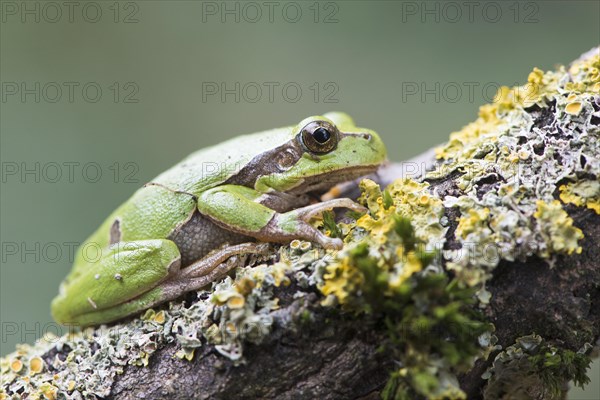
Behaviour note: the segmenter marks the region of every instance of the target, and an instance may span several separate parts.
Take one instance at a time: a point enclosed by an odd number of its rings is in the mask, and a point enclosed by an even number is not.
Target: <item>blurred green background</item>
[[[69,267],[73,244],[84,240],[112,210],[141,185],[194,150],[240,134],[296,123],[306,116],[333,110],[347,111],[360,125],[377,130],[387,144],[391,160],[407,159],[445,140],[449,133],[474,119],[479,105],[489,101],[498,86],[523,83],[534,66],[546,69],[569,62],[600,42],[600,9],[598,1],[556,1],[458,2],[343,1],[335,2],[206,2],[160,1],[123,2],[103,1],[71,3],[2,1],[0,65],[2,96],[0,121],[2,170],[1,211],[1,355],[10,352],[18,342],[32,342],[46,331],[58,332],[59,328],[50,321],[49,304]],[[593,381],[586,391],[572,391],[570,399],[599,398],[600,371],[596,362]]]

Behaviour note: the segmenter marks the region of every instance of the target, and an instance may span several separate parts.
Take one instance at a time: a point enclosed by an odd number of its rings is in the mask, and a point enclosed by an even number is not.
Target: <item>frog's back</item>
[[[226,141],[214,146],[196,151],[168,170],[153,179],[152,183],[160,184],[171,189],[196,194],[221,184],[241,170],[245,166],[255,157],[265,152],[280,146],[294,138],[292,126],[237,137]]]
[[[86,241],[104,248],[110,244],[125,241],[168,238],[187,221],[191,219],[197,208],[195,196],[203,191],[223,183],[246,165],[255,157],[288,141],[293,138],[292,128],[282,128],[238,137],[214,146],[194,152],[172,168],[161,174],[143,187],[137,190],[129,199],[116,209]]]

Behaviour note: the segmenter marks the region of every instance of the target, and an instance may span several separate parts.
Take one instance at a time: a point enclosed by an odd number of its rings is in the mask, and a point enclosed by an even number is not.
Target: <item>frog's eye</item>
[[[337,128],[332,124],[326,121],[313,121],[302,128],[301,135],[301,141],[305,148],[312,153],[321,154],[328,153],[336,148],[338,141],[339,134]]]

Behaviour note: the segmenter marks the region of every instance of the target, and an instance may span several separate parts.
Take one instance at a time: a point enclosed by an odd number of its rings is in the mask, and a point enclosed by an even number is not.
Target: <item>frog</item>
[[[78,248],[71,270],[60,285],[59,292],[50,305],[53,319],[62,324],[85,327],[118,321],[205,287],[224,278],[239,262],[240,257],[267,255],[269,246],[300,240],[309,242],[328,250],[341,250],[343,241],[319,230],[311,221],[334,209],[344,209],[362,213],[367,210],[350,198],[333,198],[322,201],[315,194],[324,193],[339,183],[356,179],[374,172],[386,161],[386,148],[376,131],[356,126],[350,115],[340,112],[331,112],[305,118],[298,124],[240,136],[197,151],[141,187],[112,213]]]

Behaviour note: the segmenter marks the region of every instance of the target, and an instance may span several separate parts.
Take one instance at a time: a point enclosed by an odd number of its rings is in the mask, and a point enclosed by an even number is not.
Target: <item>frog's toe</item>
[[[366,213],[368,210],[367,208],[357,203],[353,202],[352,201],[352,205],[345,207],[354,211],[362,213]]]
[[[337,238],[332,238],[324,235],[319,232],[319,234],[316,239],[319,244],[324,248],[330,250],[341,250],[343,247],[343,242],[341,239]]]
[[[348,198],[340,198],[338,199],[334,199],[319,203],[304,207],[296,211],[301,219],[307,222],[314,217],[321,214],[326,211],[336,208],[345,208],[350,209],[354,211],[361,212],[366,212],[367,209],[352,200]]]
[[[268,255],[269,253],[270,247],[270,243],[266,242],[262,243],[258,243],[256,246],[256,254],[264,255]]]

